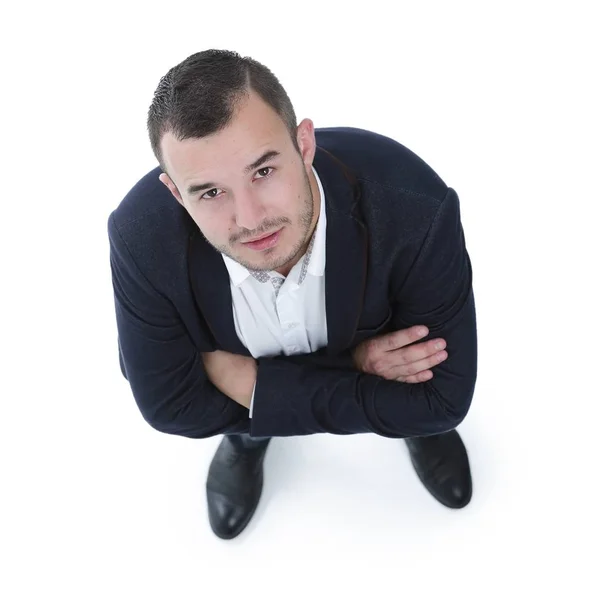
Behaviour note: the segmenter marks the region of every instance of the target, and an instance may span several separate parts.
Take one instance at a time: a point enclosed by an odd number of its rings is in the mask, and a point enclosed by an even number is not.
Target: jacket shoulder
[[[159,179],[162,170],[158,167],[149,172],[137,181],[118,204],[111,214],[116,226],[120,229],[133,225],[136,221],[144,220],[149,223],[166,219],[166,225],[172,220],[177,219],[178,212],[185,211],[179,204],[165,186]]]
[[[175,269],[174,264],[183,263],[187,251],[188,241],[193,229],[193,222],[188,214],[159,179],[161,170],[158,166],[138,180],[108,217],[108,232],[112,245],[125,246],[141,270],[151,277],[155,275],[161,278],[169,268]]]
[[[350,127],[332,127],[315,129],[317,145],[329,151],[345,163],[363,181],[391,189],[434,198],[442,200],[448,190],[447,186],[434,169],[415,153],[399,142],[387,136],[368,130]]]

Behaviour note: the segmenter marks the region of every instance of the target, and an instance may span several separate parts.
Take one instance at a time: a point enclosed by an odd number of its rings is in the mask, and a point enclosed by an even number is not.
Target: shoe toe
[[[440,493],[443,497],[441,501],[445,502],[446,505],[451,508],[463,508],[471,501],[472,495],[472,489],[471,484],[468,479],[465,479],[460,482],[454,479],[447,482]]]
[[[208,500],[209,506],[208,511],[210,524],[213,531],[217,536],[223,539],[231,539],[240,534],[247,524],[249,520],[249,513],[246,508],[234,503],[230,499],[223,495],[211,492],[208,492]]]

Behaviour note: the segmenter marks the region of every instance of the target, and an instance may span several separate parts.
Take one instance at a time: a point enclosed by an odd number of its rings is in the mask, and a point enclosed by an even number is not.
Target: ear
[[[312,165],[316,149],[316,142],[313,122],[309,119],[305,119],[297,126],[297,141],[304,164],[308,171]]]
[[[183,206],[184,206],[183,200],[176,186],[171,179],[166,173],[160,173],[159,179],[171,192],[177,201]]]

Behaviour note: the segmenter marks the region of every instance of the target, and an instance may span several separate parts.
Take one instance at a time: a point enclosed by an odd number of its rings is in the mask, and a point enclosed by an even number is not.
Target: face
[[[317,184],[311,168],[315,150],[314,126],[310,120],[301,121],[296,136],[300,150],[295,149],[288,130],[280,116],[254,93],[247,98],[243,99],[227,127],[209,137],[179,141],[170,133],[165,134],[161,143],[166,172],[159,177],[191,216],[208,242],[221,252],[252,270],[278,270],[285,275],[304,253],[314,230],[320,207],[320,197]]]

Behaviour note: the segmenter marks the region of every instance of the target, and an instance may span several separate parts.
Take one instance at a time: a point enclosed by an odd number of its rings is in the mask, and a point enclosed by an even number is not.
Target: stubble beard
[[[277,246],[262,253],[263,258],[267,258],[266,262],[259,266],[233,254],[228,246],[221,246],[212,244],[215,249],[226,255],[246,268],[255,271],[271,271],[282,267],[297,258],[302,251],[306,249],[309,241],[308,237],[314,214],[314,200],[309,178],[304,170],[305,190],[304,194],[305,198],[302,210],[299,215],[298,221],[298,225],[301,231],[301,237],[289,252],[285,255],[273,260],[268,260],[269,254],[277,250]],[[281,218],[263,223],[262,227],[271,230],[276,229],[278,226],[291,223],[288,218]]]

